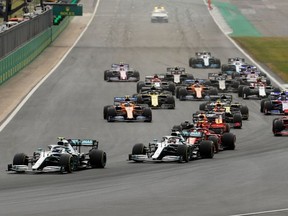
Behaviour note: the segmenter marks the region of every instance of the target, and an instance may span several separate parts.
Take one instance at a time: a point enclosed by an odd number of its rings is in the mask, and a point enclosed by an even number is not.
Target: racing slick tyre
[[[179,98],[179,91],[181,87],[179,86],[177,86],[175,91],[175,95],[178,100]]]
[[[250,94],[250,90],[249,86],[245,86],[243,89],[243,99],[248,99],[248,97]]]
[[[226,123],[224,132],[230,132],[230,125],[227,123]]]
[[[263,111],[265,115],[267,115],[271,114],[271,110],[273,109],[273,105],[271,101],[269,100],[265,101],[264,104]]]
[[[267,78],[266,79],[266,85],[269,85],[267,86],[271,85],[271,80]]]
[[[232,86],[232,88],[238,90],[239,86],[240,86],[240,82],[238,81],[233,81]]]
[[[209,95],[218,95],[218,90],[214,88],[209,90]]]
[[[19,153],[15,154],[15,155],[13,159],[13,165],[27,165],[28,167],[28,156],[26,154],[22,153]]]
[[[222,137],[222,145],[225,151],[226,150],[233,150],[235,149],[235,145],[236,137],[234,134],[230,133],[224,133]]]
[[[108,109],[108,108],[112,106],[110,105],[106,105],[105,107],[104,105],[103,112],[103,118],[106,119],[107,119]]]
[[[189,61],[189,66],[193,68],[196,68],[197,60],[194,58],[190,58]]]
[[[107,156],[105,152],[101,150],[97,149],[92,149],[89,153],[90,164],[92,168],[104,168],[106,166]]]
[[[132,155],[145,155],[146,153],[146,149],[144,145],[145,144],[139,143],[138,143],[134,145],[132,149]]]
[[[140,73],[138,71],[134,71],[133,76],[134,77],[137,79],[134,81],[139,81],[140,79]]]
[[[105,70],[107,71],[104,71],[104,81],[107,81],[107,77],[109,70]]]
[[[278,133],[285,129],[285,126],[282,120],[278,119],[274,119],[273,121],[272,130],[274,134],[274,136],[280,136],[282,135]]]
[[[273,92],[281,92],[281,89],[277,87],[273,89]]]
[[[179,90],[179,96],[178,94],[179,98],[178,96],[179,100],[181,100],[181,101],[185,100],[186,95],[187,97],[188,92],[186,88],[185,87],[181,87]]]
[[[204,83],[204,85],[209,86],[213,85],[212,84],[210,80],[206,80]]]
[[[240,74],[236,72],[234,72],[231,74],[231,78],[234,79],[238,78],[239,80]],[[239,83],[240,83],[240,82],[239,81]]]
[[[214,148],[214,153],[218,153],[219,151],[219,141],[217,137],[215,136],[209,136],[208,139],[209,140],[213,142]]]
[[[170,109],[175,109],[175,100],[173,96],[167,96],[167,104],[171,105],[172,106],[168,108]]]
[[[224,72],[228,71],[229,69],[229,68],[227,64],[223,64],[221,67],[221,71]]]
[[[200,143],[199,150],[201,158],[213,158],[214,156],[214,146],[213,141],[207,140],[205,140]]]
[[[240,108],[240,112],[242,115],[242,120],[248,120],[249,116],[249,109],[246,105],[242,105]]]
[[[217,69],[221,68],[221,60],[219,59],[215,59],[215,64],[217,64],[217,67],[215,68],[219,68]]]
[[[176,87],[175,83],[171,82],[169,82],[168,85],[168,89],[171,93],[172,91],[172,95],[175,95],[175,91]]]
[[[113,75],[113,73],[112,72],[108,70],[109,71],[105,71],[104,74],[104,80],[109,81],[110,81],[110,77],[114,76]]]
[[[268,102],[268,99],[262,99],[260,103],[260,112],[263,113],[264,113],[264,104],[267,100]]]
[[[64,172],[71,173],[76,169],[75,164],[76,166],[74,159],[72,155],[68,154],[61,154],[59,161],[59,165],[62,167]]]
[[[114,120],[113,119],[116,115],[116,109],[113,107],[108,107],[107,111],[107,115],[106,118],[108,122],[113,122]]]
[[[146,106],[143,110],[143,116],[147,117],[146,118],[145,122],[151,122],[152,120],[152,110],[150,108],[146,108]]]
[[[145,82],[143,81],[138,81],[137,84],[137,93],[140,93],[142,88],[145,86]]]
[[[181,132],[183,128],[182,127],[181,125],[175,125],[172,127],[172,131],[177,131]]]
[[[243,97],[243,90],[244,86],[242,85],[241,84],[238,88],[238,97]]]
[[[194,76],[191,74],[187,74],[187,78],[186,79],[190,80],[194,80]]]
[[[201,111],[205,111],[206,109],[207,103],[201,103],[199,106],[199,110]]]
[[[188,145],[178,145],[177,150],[177,156],[180,156],[181,158],[180,162],[189,162],[190,157],[189,154],[189,150],[187,146]]]
[[[233,115],[233,122],[234,124],[237,123],[240,125],[234,126],[234,128],[241,129],[242,127],[242,115],[237,113]]]

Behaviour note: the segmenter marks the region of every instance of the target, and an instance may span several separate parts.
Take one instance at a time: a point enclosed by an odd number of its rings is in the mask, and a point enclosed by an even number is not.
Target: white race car
[[[18,153],[14,156],[12,164],[8,164],[8,171],[13,171],[18,173],[29,172],[53,172],[70,173],[76,170],[87,168],[104,168],[106,164],[106,153],[103,151],[98,149],[98,141],[90,139],[85,139],[81,140],[77,139],[67,139],[60,137],[57,139],[59,140],[57,144],[48,145],[48,150],[40,149],[34,152],[32,156],[29,156],[24,153]],[[87,154],[80,151],[82,147],[91,147]]]
[[[219,68],[221,67],[221,63],[220,59],[213,57],[210,52],[202,51],[204,52],[197,52],[195,53],[195,57],[191,57],[189,60],[189,66],[193,68]]]

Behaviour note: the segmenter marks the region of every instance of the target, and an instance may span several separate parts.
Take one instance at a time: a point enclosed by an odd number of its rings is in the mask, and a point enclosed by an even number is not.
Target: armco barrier
[[[71,19],[70,17],[65,17],[60,24],[56,26],[52,26],[38,35],[34,38],[7,56],[0,60],[0,86],[6,81],[12,77],[29,64],[57,38],[62,31],[66,28],[69,23]]]

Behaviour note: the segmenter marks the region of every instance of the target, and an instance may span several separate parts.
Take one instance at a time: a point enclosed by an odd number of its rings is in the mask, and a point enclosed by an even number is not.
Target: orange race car
[[[179,98],[179,100],[208,100],[210,99],[210,95],[216,95],[218,94],[218,90],[215,88],[205,85],[205,83],[202,79],[201,81],[197,80],[187,80],[187,82],[182,86],[178,86],[176,89],[176,98]]]
[[[108,105],[104,107],[103,112],[103,116],[108,122],[121,121],[138,121],[151,122],[152,120],[152,113],[151,108],[147,107],[140,106],[140,105],[135,102],[137,102],[137,98],[127,96],[125,97],[115,97],[114,100],[114,105]]]

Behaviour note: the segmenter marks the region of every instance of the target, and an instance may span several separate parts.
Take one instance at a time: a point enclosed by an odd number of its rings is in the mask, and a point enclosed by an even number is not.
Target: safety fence
[[[1,85],[16,74],[26,66],[29,64],[51,44],[67,26],[72,18],[67,17],[58,25],[53,25],[20,47],[11,53],[0,60],[0,85]]]

